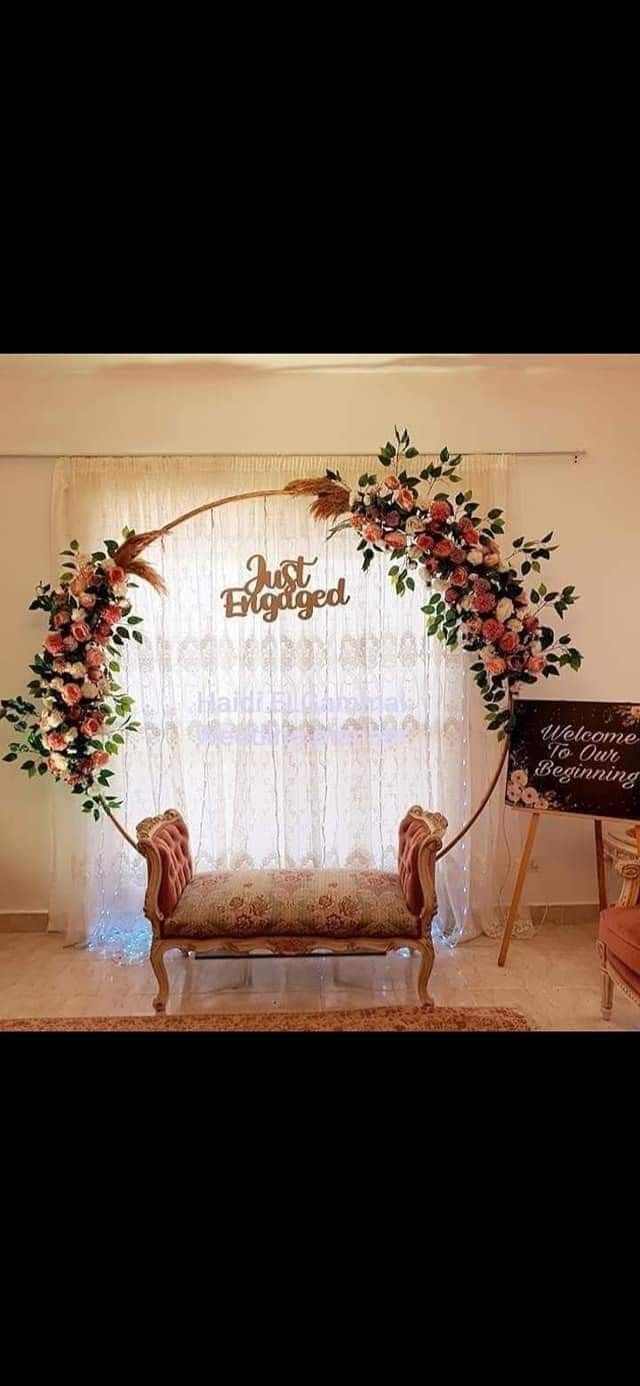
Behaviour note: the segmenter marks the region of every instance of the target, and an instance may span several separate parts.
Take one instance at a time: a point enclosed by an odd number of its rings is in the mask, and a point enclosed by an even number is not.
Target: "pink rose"
[[[121,567],[115,564],[108,572],[108,581],[111,586],[120,585],[125,582],[126,578],[125,570]]]
[[[111,625],[117,623],[123,613],[119,605],[112,604],[105,607],[102,613],[102,622]]]
[[[93,669],[100,668],[104,662],[104,654],[101,649],[91,648],[86,653],[85,659],[87,667]]]
[[[496,599],[491,592],[477,591],[477,585],[471,603],[472,609],[480,614],[485,614],[495,609],[496,603]]]
[[[537,630],[540,624],[538,616],[529,616],[524,621],[524,627],[527,632],[533,632]]]
[[[414,508],[415,498],[410,488],[406,487],[401,487],[397,492],[394,497],[395,502],[403,509],[409,511]]]
[[[466,633],[474,637],[478,636],[483,631],[483,623],[478,617],[474,617],[467,622],[465,627]]]
[[[77,642],[72,636],[68,636],[63,638],[63,645],[65,650],[72,652],[77,649]]]
[[[73,683],[66,683],[61,692],[62,699],[70,706],[76,705],[81,697],[81,691],[77,684]]]
[[[467,586],[468,582],[468,574],[464,568],[456,568],[451,574],[449,580],[451,584],[454,588],[463,588]]]
[[[47,636],[44,642],[44,649],[52,655],[61,654],[64,648],[63,638],[58,634],[54,633]]]
[[[485,578],[473,578],[475,592],[491,592],[491,585]]]
[[[382,539],[382,532],[381,527],[373,523],[367,523],[363,526],[362,531],[363,537],[369,542],[373,543],[378,542]]]
[[[433,551],[436,556],[442,558],[449,557],[453,546],[450,540],[446,539],[441,539],[435,546]]]
[[[79,598],[81,606],[86,610],[91,610],[95,605],[97,600],[95,594],[89,593],[83,593]]]
[[[507,659],[508,669],[513,672],[522,672],[524,665],[524,661],[521,655],[511,656]]]
[[[501,638],[504,633],[504,628],[503,624],[494,618],[490,618],[482,623],[482,633],[486,640],[491,643],[495,643]]]
[[[91,631],[88,625],[83,621],[77,621],[72,624],[71,629],[72,635],[77,642],[87,642],[91,637]]]
[[[445,590],[444,595],[444,601],[450,605],[454,605],[458,602],[460,594],[456,587],[450,587]]]
[[[405,547],[405,535],[400,532],[394,532],[385,534],[385,542],[387,546],[397,550]]]
[[[66,744],[64,735],[57,731],[51,731],[47,736],[47,743],[50,749],[56,751],[62,751],[66,748]]]
[[[57,657],[53,661],[53,670],[57,673],[63,673],[65,670],[65,659]]]
[[[540,674],[546,665],[546,661],[544,656],[540,655],[541,656],[530,656],[526,662],[526,667],[527,671],[533,674]]]
[[[452,508],[449,502],[445,500],[441,500],[432,502],[430,509],[430,515],[431,521],[435,524],[440,524],[445,522],[452,514]]]
[[[421,532],[415,539],[415,546],[422,551],[426,552],[430,552],[433,546],[433,540],[431,536]]]
[[[457,565],[460,565],[464,563],[466,555],[464,550],[456,545],[452,545],[451,551],[449,556],[452,562]]]
[[[459,527],[463,535],[464,540],[467,545],[471,547],[478,545],[479,541],[479,532],[469,521],[465,524],[463,520]]]
[[[68,610],[60,610],[55,613],[53,619],[54,624],[57,628],[61,627],[69,622],[71,618],[70,614]]]
[[[499,646],[502,652],[506,654],[514,654],[517,650],[519,646],[518,635],[514,632],[507,630],[500,640]]]
[[[92,755],[91,760],[92,766],[97,767],[101,767],[107,764],[109,760],[109,756],[107,752],[103,751],[97,751]]]
[[[492,677],[502,675],[506,670],[506,662],[503,658],[495,656],[484,660],[486,672]]]
[[[434,575],[438,569],[438,560],[433,557],[427,557],[424,561],[423,566],[425,571],[430,575]]]
[[[101,722],[95,717],[86,717],[81,724],[80,729],[83,734],[88,737],[95,737],[100,730]]]

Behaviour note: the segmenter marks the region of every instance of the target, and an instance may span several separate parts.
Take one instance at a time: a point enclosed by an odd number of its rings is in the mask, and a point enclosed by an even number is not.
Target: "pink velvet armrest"
[[[436,909],[435,885],[435,858],[442,846],[442,836],[447,827],[447,822],[441,815],[428,813],[416,806],[408,811],[399,828],[398,874],[407,907],[414,916],[418,917],[429,914],[429,923]]]
[[[188,829],[181,815],[175,810],[169,810],[156,818],[148,819],[139,824],[137,829],[139,850],[146,856],[149,874],[145,903],[145,913],[155,927],[161,925],[164,920],[171,917],[184,890],[193,877],[193,870]]]

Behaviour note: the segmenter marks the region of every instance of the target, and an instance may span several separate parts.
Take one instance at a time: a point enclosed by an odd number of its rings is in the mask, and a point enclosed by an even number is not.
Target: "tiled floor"
[[[566,925],[546,924],[533,939],[513,940],[505,969],[497,968],[498,943],[483,937],[454,949],[438,947],[430,988],[437,1006],[511,1006],[521,1011],[544,1030],[640,1030],[640,1010],[616,992],[612,1022],[602,1021],[599,1004],[599,972],[594,923]],[[166,959],[171,979],[170,1012],[303,1010],[415,1003],[417,960],[396,956],[378,959],[342,959],[315,958],[281,961],[257,959],[247,962],[183,959],[178,953]],[[0,934],[0,1017],[23,1017],[152,1014],[153,976],[149,964],[118,965],[87,951],[64,947],[59,935],[27,934]]]

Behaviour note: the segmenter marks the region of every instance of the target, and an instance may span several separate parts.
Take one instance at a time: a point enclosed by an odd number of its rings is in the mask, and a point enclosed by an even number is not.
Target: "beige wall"
[[[568,458],[519,459],[510,532],[542,533],[553,525],[562,545],[549,575],[576,584],[583,597],[568,626],[585,655],[583,672],[541,691],[551,695],[640,700],[640,668],[633,610],[637,582],[638,516],[640,512],[640,371],[636,368],[521,369],[467,368],[451,370],[268,374],[176,366],[104,370],[62,379],[45,373],[22,378],[0,373],[0,454],[0,498],[0,530],[9,598],[3,605],[4,640],[0,649],[0,686],[5,697],[24,686],[26,667],[42,635],[38,614],[25,612],[33,585],[49,568],[48,507],[52,457],[58,453],[215,452],[374,452],[396,424],[408,426],[417,445],[426,450],[446,445],[461,451],[586,448],[590,454],[576,465]],[[24,781],[9,767],[0,767],[0,909],[46,908],[49,853],[47,789]],[[558,902],[595,899],[590,823],[553,819],[542,823],[528,892],[531,900]]]

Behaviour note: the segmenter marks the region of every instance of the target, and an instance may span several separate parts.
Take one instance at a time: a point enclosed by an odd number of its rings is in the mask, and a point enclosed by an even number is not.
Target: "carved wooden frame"
[[[636,991],[617,970],[616,959],[603,940],[598,940],[598,951],[601,962],[601,1012],[604,1019],[611,1019],[613,1003],[614,985],[618,986],[625,996],[637,1005],[640,1005],[640,990]],[[640,893],[640,859],[636,856],[635,861],[623,856],[613,861],[614,868],[623,880],[616,908],[633,908],[637,904]]]
[[[169,994],[169,981],[163,956],[170,950],[179,950],[186,956],[196,951],[200,954],[219,953],[243,957],[257,950],[279,956],[304,956],[319,951],[329,954],[358,954],[362,956],[375,956],[405,948],[422,955],[417,985],[420,1004],[431,1008],[434,1004],[428,992],[428,984],[434,961],[434,950],[431,932],[437,905],[435,885],[435,859],[442,846],[442,837],[448,825],[444,817],[415,805],[408,811],[412,817],[424,820],[430,829],[420,845],[417,857],[418,876],[423,896],[423,906],[419,918],[420,931],[418,937],[391,936],[376,938],[355,935],[347,938],[333,938],[329,936],[270,935],[233,939],[226,935],[205,938],[165,937],[162,932],[165,918],[159,906],[158,899],[162,878],[162,859],[154,841],[155,832],[167,822],[185,821],[176,809],[168,810],[158,816],[144,819],[137,826],[137,848],[147,861],[148,880],[143,911],[152,925],[150,961],[158,983],[158,992],[152,1003],[157,1013],[166,1011]]]

